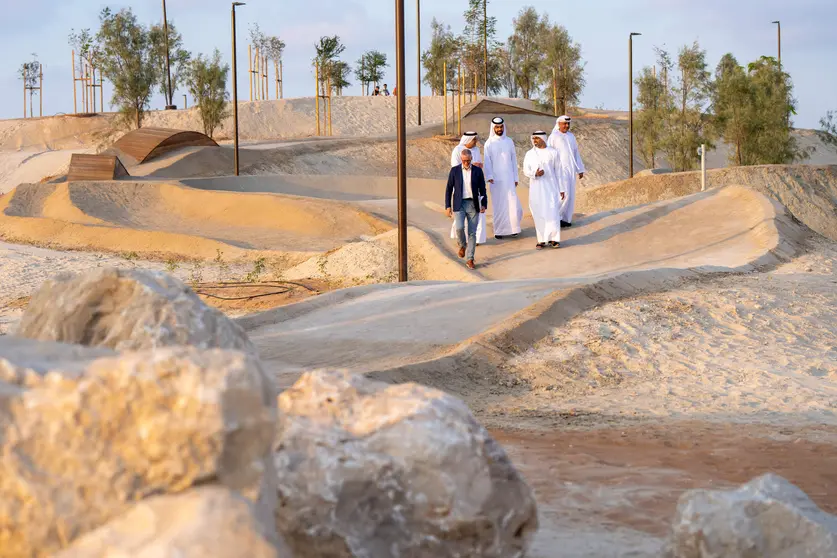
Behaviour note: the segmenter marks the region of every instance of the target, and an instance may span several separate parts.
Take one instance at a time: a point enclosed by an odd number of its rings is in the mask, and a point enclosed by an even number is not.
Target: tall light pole
[[[778,61],[780,68],[781,66],[781,25],[780,21],[773,21],[772,23],[777,25],[778,41]]]
[[[484,16],[484,27],[483,31],[484,33],[484,73],[483,77],[484,85],[484,94],[487,98],[488,94],[488,67],[487,28],[488,21],[487,20],[487,0],[483,0]]]
[[[422,126],[422,99],[421,95],[422,91],[421,84],[421,15],[420,0],[416,0],[417,10],[417,71],[418,103],[418,125]]]
[[[167,110],[174,110],[177,108],[173,103],[173,96],[170,63],[170,59],[169,40],[167,20],[166,0],[162,0],[164,31],[165,54],[167,77],[167,104],[165,108]]]
[[[237,77],[237,57],[236,34],[236,7],[246,5],[242,2],[233,2],[231,12],[232,38],[232,76],[233,98],[234,136],[234,172],[235,176],[239,176],[239,133],[238,110]]]
[[[405,51],[405,0],[395,0],[396,28],[396,42],[397,120],[397,189],[398,235],[398,262],[399,282],[407,282],[407,265],[408,261],[407,250],[407,174],[406,157],[407,153],[406,132]]]
[[[629,177],[633,179],[634,173],[634,153],[633,144],[634,140],[633,133],[633,83],[632,79],[633,73],[632,67],[633,63],[632,51],[633,37],[642,35],[640,33],[631,32],[629,38],[629,138],[630,136],[629,143]]]

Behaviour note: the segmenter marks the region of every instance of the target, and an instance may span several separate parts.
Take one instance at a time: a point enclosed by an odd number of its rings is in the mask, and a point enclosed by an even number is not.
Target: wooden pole
[[[74,114],[78,113],[77,106],[76,77],[75,56],[75,52],[73,49],[72,54],[72,61],[73,83],[73,92],[74,110]]]
[[[328,102],[327,106],[328,110],[328,135],[333,137],[332,114],[332,97],[331,76],[327,76],[327,94]]]
[[[319,99],[320,95],[319,74],[319,64],[315,62],[315,107],[317,123],[316,126],[317,132],[317,136],[321,136],[320,120],[320,116]]]
[[[263,55],[263,80],[264,100],[269,100],[269,72],[268,59],[266,55]]]
[[[417,122],[420,127],[422,124],[422,104],[421,69],[421,13],[420,0],[416,0],[417,12],[417,75],[418,105]]]
[[[557,89],[557,75],[556,70],[553,66],[552,70],[553,74],[553,94],[554,114],[557,118],[558,114]]]
[[[444,109],[444,135],[447,136],[448,134],[448,113],[447,90],[447,65],[446,60],[443,64],[443,85]]]
[[[39,100],[40,104],[39,115],[42,119],[43,115],[43,68],[42,64],[39,64]]]
[[[187,110],[188,108],[187,95],[185,94],[183,94],[184,108],[184,110]]]
[[[399,282],[406,282],[408,278],[407,206],[407,147],[406,124],[406,67],[405,44],[405,0],[395,0],[396,63],[396,88],[397,92],[396,107],[397,141],[396,169],[397,175],[397,212],[398,234],[398,266]]]
[[[487,0],[483,0],[484,16],[484,73],[485,95],[488,96],[488,87],[487,83],[488,69],[488,59],[487,36]]]
[[[280,82],[279,63],[278,61],[274,60],[274,68],[276,79],[276,85],[275,83],[276,91],[276,98],[278,99],[282,98],[280,96],[279,86]]]
[[[283,62],[284,61],[280,60],[279,65],[279,71],[280,79],[279,77],[280,91],[280,99],[284,99],[283,92],[283,88],[284,84],[283,77]]]
[[[23,76],[24,77],[23,82],[24,82],[23,89],[23,107],[24,109],[23,114],[23,118],[26,119],[27,117],[27,107],[26,103],[27,87],[27,77],[28,75],[26,67],[24,67]]]
[[[100,109],[104,114],[103,90],[103,82],[104,84],[103,75],[100,69],[99,80],[100,104]]]
[[[461,63],[460,61],[457,80],[458,82],[458,114],[457,135],[460,136],[462,135],[461,125],[462,103],[462,93],[463,85]]]
[[[250,101],[253,102],[253,66],[252,49],[252,45],[248,45],[248,69],[249,81]]]

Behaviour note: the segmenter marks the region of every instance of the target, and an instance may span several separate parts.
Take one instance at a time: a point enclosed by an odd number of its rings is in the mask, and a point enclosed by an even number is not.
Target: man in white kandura
[[[566,196],[562,209],[562,227],[571,227],[574,211],[577,179],[584,179],[585,168],[579,152],[577,140],[570,130],[571,117],[564,115],[559,117],[555,128],[549,138],[548,145],[558,151],[561,162],[561,180],[566,191]]]
[[[464,134],[459,143],[453,150],[451,156],[451,168],[461,165],[461,154],[466,149],[470,150],[472,157],[472,162],[473,166],[483,169],[484,167],[480,151],[478,145],[478,136],[477,132],[469,131]],[[486,244],[486,220],[485,213],[479,213],[476,237],[476,245]],[[450,238],[457,239],[456,223],[452,223]]]
[[[490,189],[493,212],[493,226],[495,238],[516,237],[521,231],[521,224],[523,212],[516,190],[519,182],[518,165],[515,146],[513,140],[506,135],[506,127],[503,119],[499,117],[492,120],[492,126],[489,139],[485,142],[484,151],[485,173]]]
[[[533,149],[525,156],[523,167],[524,173],[530,180],[529,206],[534,219],[537,235],[537,242],[536,249],[541,250],[548,246],[555,248],[560,247],[561,212],[562,202],[565,198],[565,190],[560,178],[561,168],[559,152],[547,145],[548,135],[543,131],[536,131],[532,136]]]

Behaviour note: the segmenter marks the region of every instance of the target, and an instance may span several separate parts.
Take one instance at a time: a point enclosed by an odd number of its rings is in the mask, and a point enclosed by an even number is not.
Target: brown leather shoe
[[[458,252],[459,259],[460,258],[464,258],[466,254],[466,249],[465,247],[461,247]]]
[[[475,268],[475,264],[474,260],[468,260],[466,263],[466,265],[469,269],[474,270]]]

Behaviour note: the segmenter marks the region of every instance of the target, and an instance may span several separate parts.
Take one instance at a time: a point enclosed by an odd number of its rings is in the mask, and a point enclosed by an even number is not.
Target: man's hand
[[[452,207],[451,209],[450,207],[446,209],[446,214],[448,218],[452,218]]]
[[[540,177],[544,175],[544,170],[540,169],[538,169],[538,171],[536,173],[536,177]]]
[[[489,178],[488,183],[493,184],[494,182],[494,180],[493,179],[490,179]]]
[[[565,200],[566,194],[563,192],[560,193],[560,198],[562,201]]]
[[[515,182],[515,186],[516,188],[519,184],[519,182]]]
[[[486,214],[486,208],[481,208],[480,211],[480,213],[484,214],[485,212]]]
[[[580,178],[578,179],[583,179],[584,177],[584,173],[579,173],[578,177]]]
[[[473,163],[474,166],[482,169],[484,165],[482,164],[484,163]]]

